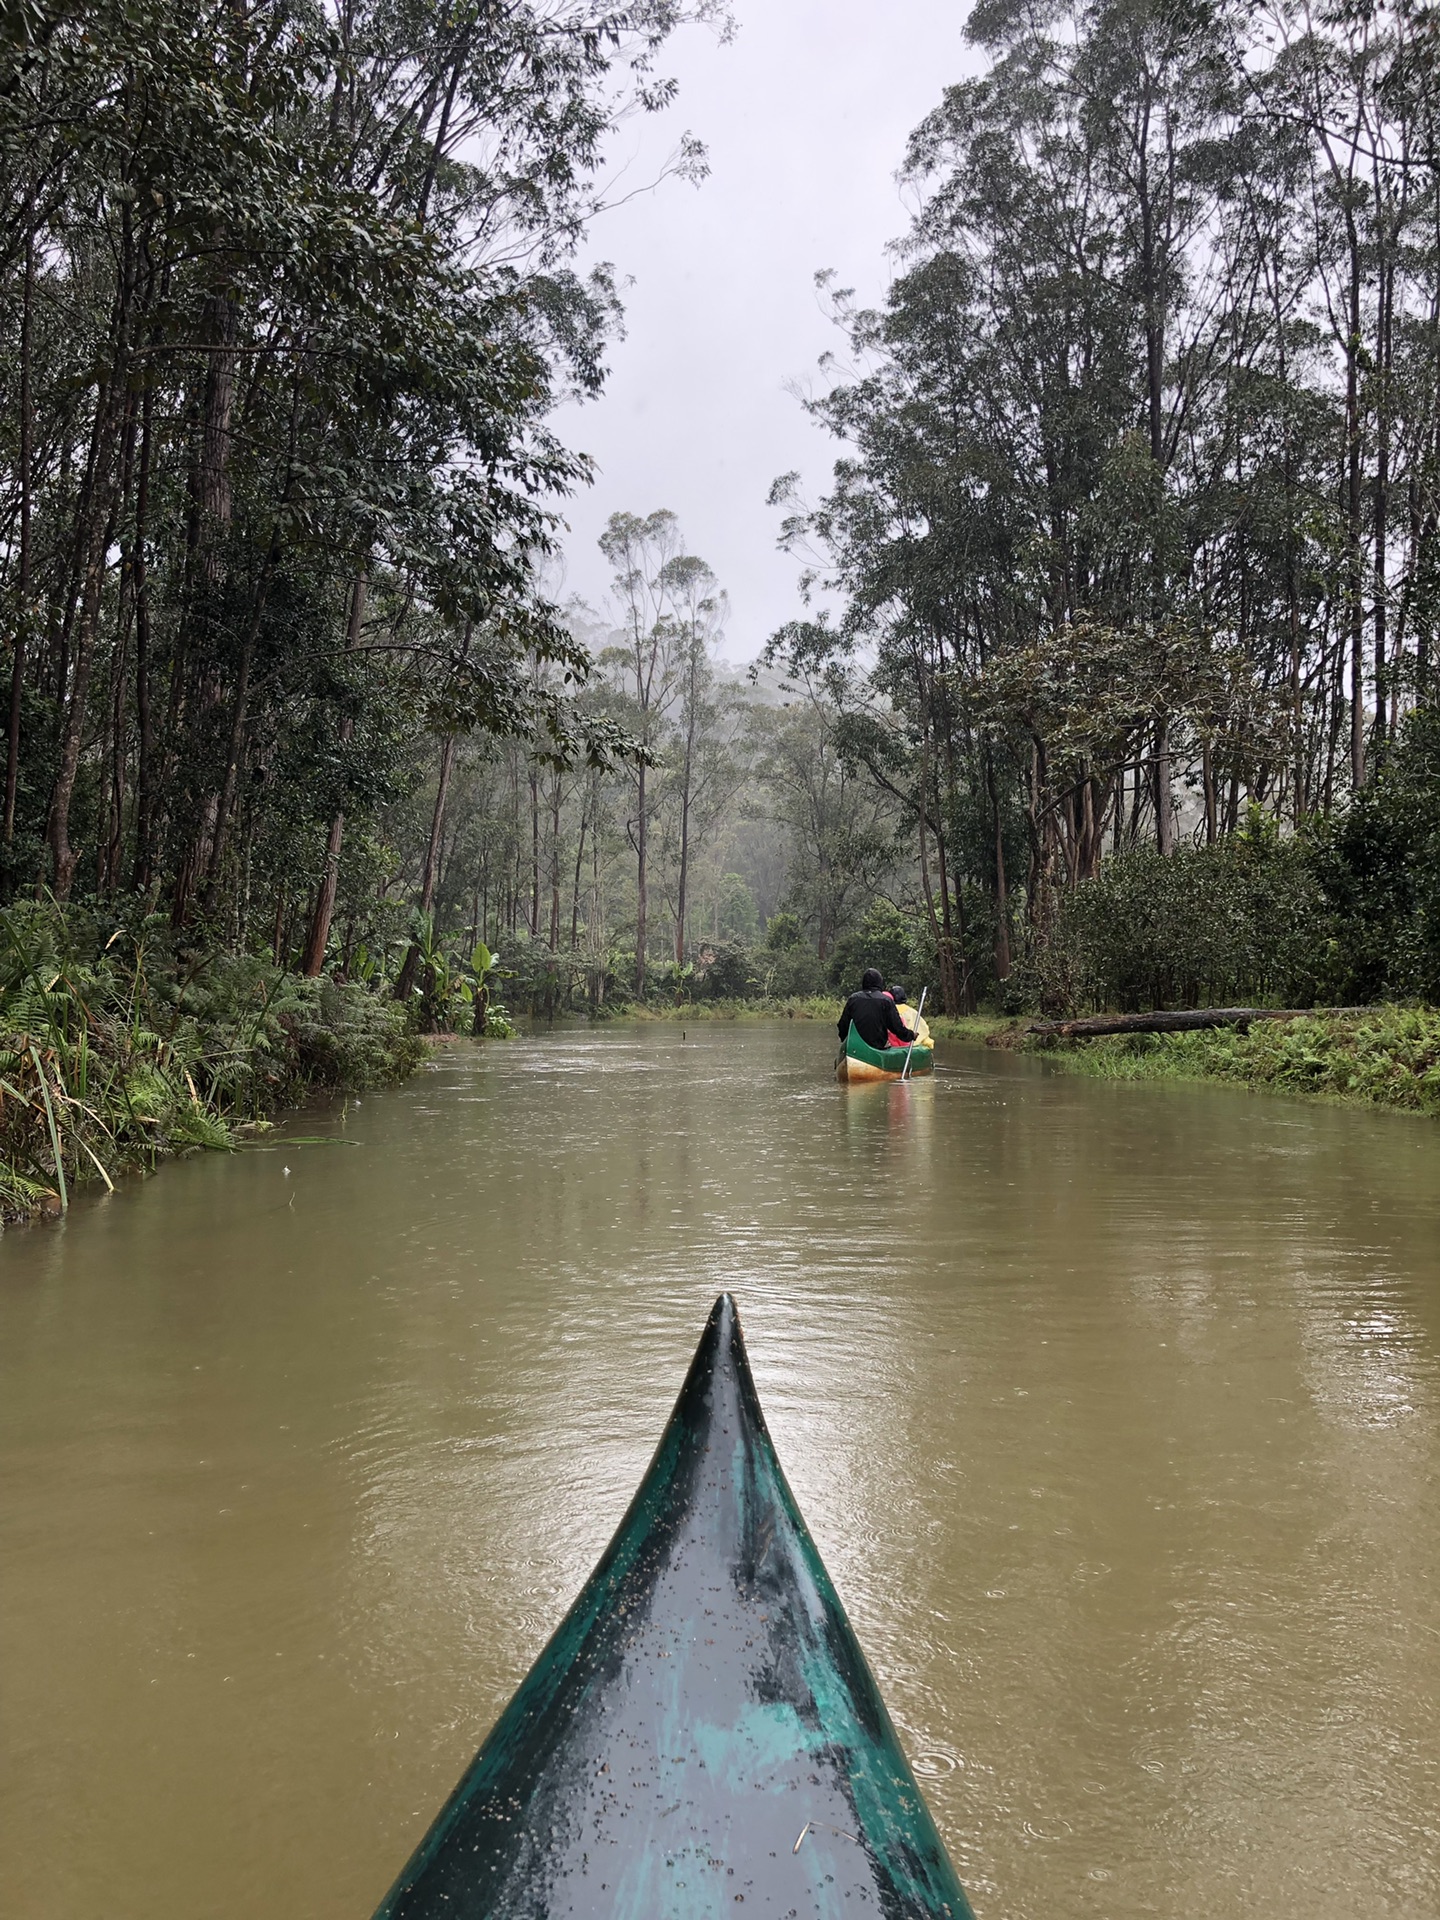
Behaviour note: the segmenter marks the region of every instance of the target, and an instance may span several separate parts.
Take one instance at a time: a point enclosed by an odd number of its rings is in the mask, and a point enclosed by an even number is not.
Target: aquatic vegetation
[[[316,1087],[359,1088],[396,1079],[419,1062],[425,1044],[408,1031],[404,1011],[392,998],[349,982],[301,979],[256,956],[175,949],[164,921],[146,918],[133,925],[48,902],[17,905],[0,916],[0,1218],[66,1208],[75,1185],[153,1166],[163,1158],[194,1149],[229,1150],[244,1129]]]

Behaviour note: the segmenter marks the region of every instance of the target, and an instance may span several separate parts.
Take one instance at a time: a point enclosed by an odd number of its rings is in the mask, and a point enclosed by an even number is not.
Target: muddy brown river
[[[482,1050],[456,1045],[404,1088],[296,1120],[254,1152],[194,1159],[0,1243],[0,1900],[8,1920],[365,1920],[604,1546],[645,1466],[715,1292],[734,1290],[779,1454],[877,1675],[981,1920],[1436,1918],[1440,1895],[1440,1125],[1210,1088],[1089,1083],[1026,1060],[943,1046],[933,1082],[837,1089],[827,1029],[780,1024],[561,1030]]]

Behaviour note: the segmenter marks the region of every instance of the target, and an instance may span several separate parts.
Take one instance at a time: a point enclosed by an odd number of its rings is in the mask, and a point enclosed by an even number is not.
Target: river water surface
[[[945,1048],[931,1083],[837,1089],[828,1029],[782,1024],[567,1031],[443,1055],[405,1088],[293,1123],[260,1151],[195,1159],[0,1244],[0,1907],[14,1920],[365,1920],[601,1551],[643,1471],[716,1291],[735,1291],[779,1454],[878,1676],[981,1920],[1344,1919],[1440,1911],[1440,1126],[1211,1088],[1093,1084],[1006,1056]]]

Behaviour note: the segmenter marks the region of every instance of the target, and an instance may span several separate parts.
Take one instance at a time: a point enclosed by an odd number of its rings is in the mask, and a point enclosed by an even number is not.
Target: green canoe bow
[[[725,1294],[716,1303],[653,1462],[608,1550],[380,1908],[375,1920],[713,1920],[745,1912],[795,1920],[971,1920],[971,1912],[864,1658],[780,1468],[755,1392],[734,1304]]]

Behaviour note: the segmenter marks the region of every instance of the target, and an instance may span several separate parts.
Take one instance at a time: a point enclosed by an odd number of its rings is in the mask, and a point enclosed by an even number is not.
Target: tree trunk
[[[637,856],[637,891],[635,985],[637,998],[644,998],[646,980],[646,950],[648,909],[647,886],[648,881],[647,868],[648,834],[646,780],[647,769],[642,764],[637,770],[638,801],[635,845]]]
[[[562,793],[561,776],[558,771],[554,774],[551,794],[550,847],[550,905],[549,952],[558,954],[561,906],[560,840],[560,820]]]
[[[1373,511],[1374,568],[1373,645],[1375,680],[1375,745],[1377,758],[1383,756],[1387,731],[1387,695],[1389,683],[1387,652],[1387,573],[1388,513],[1390,482],[1390,435],[1389,382],[1392,331],[1390,317],[1394,285],[1394,265],[1386,262],[1380,277],[1377,353],[1379,380],[1376,428],[1376,462]]]
[[[54,892],[60,901],[68,900],[78,857],[69,840],[69,819],[87,718],[88,696],[103,599],[109,547],[113,539],[118,507],[118,464],[112,459],[117,428],[119,365],[123,355],[117,353],[117,368],[96,403],[106,417],[96,443],[96,483],[93,491],[67,705],[61,733],[59,762],[51,799],[48,837],[52,855]]]
[[[420,907],[422,913],[430,913],[433,907],[437,867],[437,858],[442,834],[455,746],[455,735],[447,734],[443,740],[434,811],[423,871]]]
[[[682,794],[679,869],[678,873],[675,952],[676,966],[683,966],[685,961],[685,947],[688,877],[689,831],[689,800],[687,775],[687,791]]]
[[[244,751],[254,653],[275,566],[279,556],[279,531],[277,526],[256,591],[256,600],[245,635],[237,674],[221,789],[215,802],[213,835],[205,870],[203,899],[207,902],[218,881],[227,844],[241,762]]]
[[[937,908],[929,858],[927,832],[928,789],[930,766],[929,719],[922,722],[921,745],[921,770],[917,798],[917,828],[922,886],[932,930],[936,941],[943,1011],[951,1017],[961,1011],[961,996],[952,940],[948,892],[946,887],[942,914]],[[943,848],[941,854],[941,877],[944,884]]]
[[[1217,837],[1217,797],[1212,748],[1208,740],[1202,749],[1202,778],[1205,812],[1205,823],[1206,845],[1213,845]]]
[[[302,972],[308,977],[318,977],[326,955],[338,884],[338,873],[345,817],[343,809],[337,809],[331,820],[327,841],[326,856],[302,963]],[[362,629],[367,587],[367,568],[362,561],[352,588],[345,652],[353,652],[358,645]],[[347,713],[340,722],[338,737],[342,747],[353,737],[354,717]]]
[[[421,914],[430,914],[433,906],[437,860],[443,826],[455,737],[451,733],[443,739],[435,805],[422,875],[420,910]],[[395,987],[395,998],[404,1000],[410,994],[420,962],[420,948],[412,942]]]
[[[150,678],[151,666],[147,551],[153,408],[153,391],[148,384],[143,398],[133,545],[133,582],[135,599],[137,764],[132,888],[139,893],[150,886],[153,856],[153,761],[154,749]]]
[[[300,971],[305,977],[317,978],[322,970],[326,954],[338,883],[338,871],[343,838],[344,814],[339,809],[332,817],[328,833],[325,859]]]
[[[574,954],[578,945],[578,914],[588,815],[588,806],[582,801],[577,838],[577,850],[572,889],[572,906],[570,936],[570,953]]]
[[[1346,345],[1346,432],[1345,511],[1347,534],[1346,600],[1349,623],[1351,682],[1351,775],[1353,788],[1358,791],[1365,781],[1365,717],[1363,683],[1364,620],[1362,594],[1361,459],[1361,424],[1359,382],[1359,366],[1361,314],[1361,270],[1360,249],[1352,215],[1347,215],[1350,268],[1348,308],[1349,333]]]
[[[540,897],[539,802],[537,774],[532,770],[529,775],[529,785],[531,816],[531,896],[529,918],[529,933],[532,940],[537,939],[539,932]]]
[[[1172,799],[1169,718],[1162,718],[1156,722],[1156,747],[1154,781],[1154,797],[1156,810],[1157,846],[1162,856],[1169,856],[1175,849],[1175,825]]]
[[[1008,893],[1003,838],[1003,823],[992,753],[987,743],[984,753],[986,778],[993,813],[996,920],[994,954],[997,979],[1002,982],[1008,979],[1012,969],[1008,912]]]
[[[23,684],[30,605],[32,501],[32,319],[34,276],[34,238],[30,198],[27,193],[25,255],[21,318],[18,435],[20,505],[19,554],[7,741],[7,752],[3,818],[3,844],[8,848],[13,840],[18,774]]]

